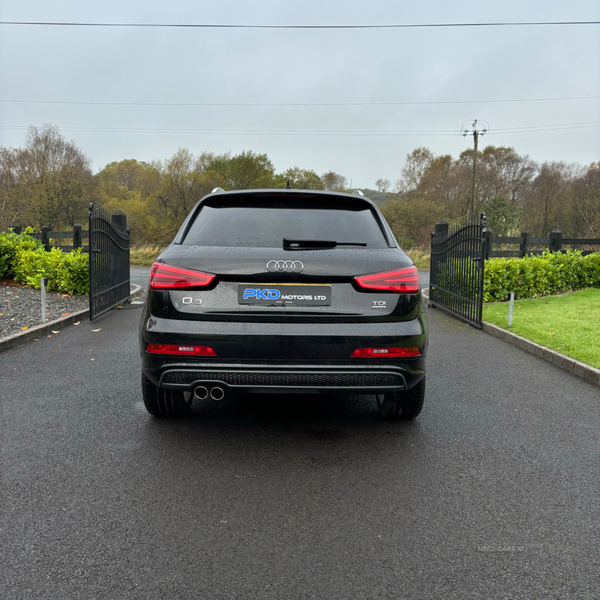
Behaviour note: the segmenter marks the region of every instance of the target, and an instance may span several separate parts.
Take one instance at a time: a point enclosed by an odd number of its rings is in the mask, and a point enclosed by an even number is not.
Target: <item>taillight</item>
[[[360,358],[392,358],[413,357],[420,356],[422,351],[417,347],[389,347],[387,348],[361,348],[354,351],[351,355],[351,357]]]
[[[155,262],[151,268],[149,286],[150,289],[165,290],[203,287],[209,285],[215,276],[212,274],[199,271],[170,265],[163,263]]]
[[[216,352],[211,348],[206,346],[192,346],[172,344],[160,344],[157,343],[153,344],[147,344],[146,348],[146,352],[154,354],[181,355],[204,356],[217,356]]]
[[[417,293],[420,289],[420,281],[418,271],[416,267],[413,266],[402,269],[364,275],[355,277],[356,282],[363,288],[398,292],[403,293]]]

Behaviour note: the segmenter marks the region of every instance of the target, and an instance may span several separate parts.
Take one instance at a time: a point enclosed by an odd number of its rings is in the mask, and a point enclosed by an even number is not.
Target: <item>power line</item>
[[[300,130],[296,129],[282,130],[236,129],[172,128],[95,127],[75,126],[58,126],[61,131],[100,133],[139,133],[162,134],[246,135],[299,136],[385,136],[457,136],[456,130],[417,130],[413,131],[405,130]],[[600,122],[575,123],[533,126],[527,127],[499,129],[487,131],[487,135],[518,133],[531,133],[541,131],[546,131],[589,128],[600,126]],[[26,130],[30,126],[20,125],[0,126],[0,129],[9,130]]]
[[[580,123],[557,124],[551,125],[545,125],[521,127],[509,128],[502,129],[502,128],[489,131],[486,133],[492,135],[496,133],[515,133],[526,132],[547,131],[558,130],[573,129],[597,127],[600,126],[600,122],[582,122]]]
[[[144,128],[112,127],[108,128],[96,127],[85,127],[57,126],[61,131],[86,132],[131,133],[184,133],[214,135],[314,135],[328,136],[343,135],[369,136],[428,135],[456,135],[456,131],[446,130],[417,131],[387,130],[297,130],[291,129],[285,130],[231,129],[227,130],[222,129],[186,128],[182,129],[174,128]],[[1,129],[25,130],[30,126],[16,125],[14,126],[0,126]]]
[[[571,97],[526,98],[516,99],[461,100],[435,101],[412,101],[368,102],[329,102],[307,103],[298,102],[286,103],[270,103],[266,102],[256,103],[201,102],[197,103],[191,102],[160,102],[80,101],[38,100],[22,100],[0,99],[1,103],[64,105],[115,106],[182,107],[186,106],[193,107],[328,107],[381,106],[437,105],[483,104],[498,103],[523,103],[557,101],[598,100],[600,96],[575,96]]]
[[[347,25],[278,25],[244,24],[205,24],[143,23],[111,23],[89,22],[39,22],[17,21],[0,21],[0,25],[43,26],[82,27],[122,27],[145,28],[188,28],[211,29],[304,29],[321,30],[344,29],[397,29],[420,28],[487,27],[536,26],[564,26],[599,25],[600,21],[549,21],[527,22],[482,22],[460,23],[429,23],[405,24]]]

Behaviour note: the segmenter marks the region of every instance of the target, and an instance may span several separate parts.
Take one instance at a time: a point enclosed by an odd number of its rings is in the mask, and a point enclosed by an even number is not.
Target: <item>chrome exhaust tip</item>
[[[208,389],[204,386],[197,386],[194,390],[194,397],[198,399],[199,400],[203,400],[207,398],[209,394],[209,393]]]
[[[213,400],[218,401],[222,400],[224,397],[225,393],[223,389],[223,388],[216,386],[217,387],[212,387],[210,391],[210,396]]]

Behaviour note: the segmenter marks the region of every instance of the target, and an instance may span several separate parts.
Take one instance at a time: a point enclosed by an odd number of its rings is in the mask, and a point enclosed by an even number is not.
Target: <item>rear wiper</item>
[[[291,239],[283,238],[283,248],[288,250],[303,249],[310,249],[333,248],[339,246],[354,246],[367,247],[367,243],[353,242],[339,242],[331,240],[317,240],[295,239]]]

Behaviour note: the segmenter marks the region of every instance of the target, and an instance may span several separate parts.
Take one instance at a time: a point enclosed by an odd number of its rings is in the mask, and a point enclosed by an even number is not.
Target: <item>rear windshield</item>
[[[348,243],[365,244],[369,248],[387,248],[388,244],[370,206],[362,201],[347,201],[334,198],[316,197],[309,200],[300,198],[238,197],[230,198],[212,199],[202,207],[182,243],[188,245],[282,248],[284,238],[291,240],[311,240],[334,241],[340,244]]]

